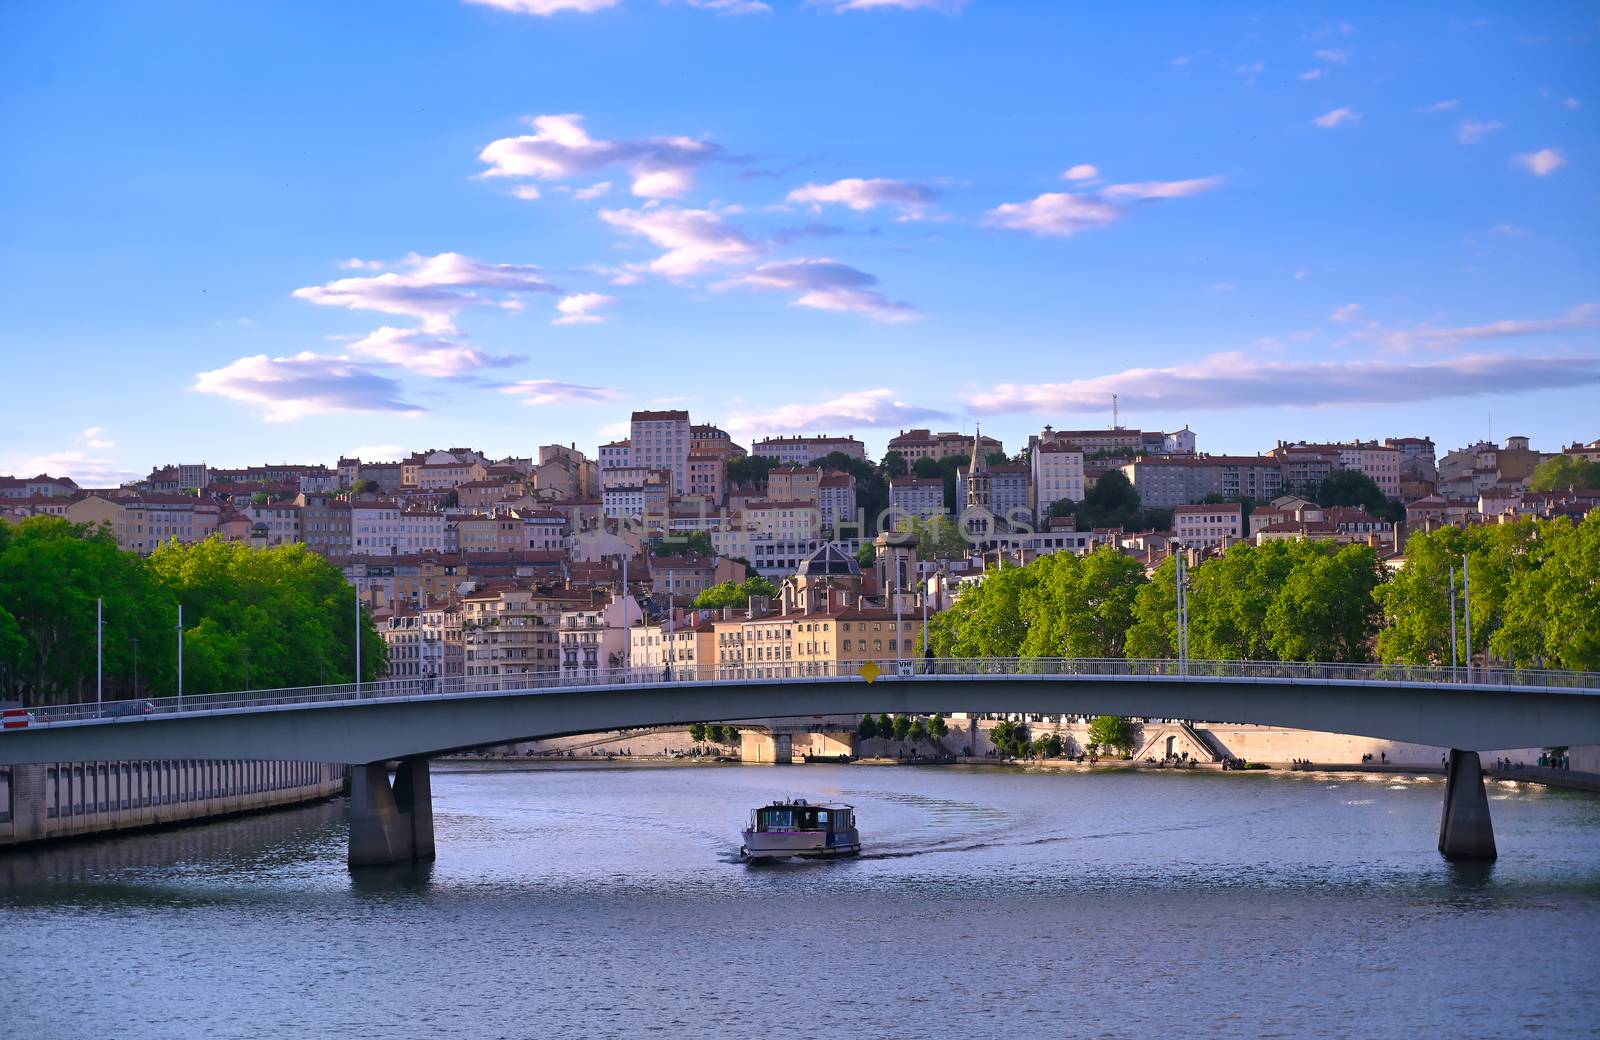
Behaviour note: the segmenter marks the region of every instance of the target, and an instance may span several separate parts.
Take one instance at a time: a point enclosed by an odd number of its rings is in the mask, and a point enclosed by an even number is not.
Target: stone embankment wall
[[[0,768],[0,847],[73,836],[105,833],[181,822],[312,801],[339,794],[343,789],[345,766],[329,763],[184,759],[53,763]]]

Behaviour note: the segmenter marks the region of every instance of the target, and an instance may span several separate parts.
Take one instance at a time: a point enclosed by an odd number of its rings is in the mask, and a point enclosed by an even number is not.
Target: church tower
[[[979,510],[992,515],[993,509],[991,478],[987,461],[987,454],[983,449],[983,439],[981,435],[981,428],[975,428],[974,443],[967,476],[967,493],[965,505],[966,510]]]

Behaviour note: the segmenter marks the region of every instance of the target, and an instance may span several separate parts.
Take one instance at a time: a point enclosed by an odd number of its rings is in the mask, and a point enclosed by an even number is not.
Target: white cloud
[[[1427,114],[1438,113],[1453,110],[1459,105],[1459,99],[1448,99],[1421,106],[1415,109],[1416,112]]]
[[[1302,81],[1313,81],[1321,79],[1324,74],[1324,70],[1320,68],[1313,68],[1300,73],[1298,78]]]
[[[1362,309],[1360,304],[1350,303],[1336,308],[1329,316],[1330,320],[1337,322],[1346,323],[1357,320]]]
[[[593,139],[582,125],[583,116],[569,114],[534,116],[530,121],[536,133],[494,140],[481,151],[479,158],[489,166],[480,176],[562,180],[620,165],[634,176],[633,194],[651,198],[676,197],[690,189],[696,167],[720,157],[723,150],[714,143],[682,136],[610,141]]]
[[[634,210],[602,210],[600,216],[607,223],[628,233],[644,237],[667,252],[646,265],[648,270],[671,277],[678,277],[703,271],[715,265],[744,263],[754,259],[761,251],[761,246],[713,211],[656,207]]]
[[[812,0],[817,4],[835,12],[897,9],[904,10],[929,10],[956,13],[962,10],[969,0]]]
[[[1065,193],[1045,193],[1025,202],[1001,204],[985,214],[983,223],[988,226],[1027,231],[1043,235],[1069,236],[1080,231],[1107,226],[1125,215],[1127,203],[1185,197],[1215,188],[1224,182],[1221,176],[1166,182],[1154,181],[1108,185],[1097,194]]]
[[[443,253],[427,257],[412,253],[402,262],[403,271],[389,271],[376,276],[341,278],[323,285],[298,288],[292,295],[316,304],[418,317],[431,328],[448,329],[450,318],[465,307],[484,305],[513,306],[516,296],[531,292],[560,292],[546,281],[540,269],[530,265],[488,264],[457,253]]]
[[[1104,197],[1117,201],[1141,201],[1185,197],[1216,188],[1225,181],[1220,175],[1202,178],[1166,182],[1154,181],[1109,185],[1101,193]]]
[[[897,400],[894,390],[880,388],[846,393],[829,400],[812,403],[792,403],[754,412],[731,415],[723,425],[730,430],[745,433],[760,431],[776,433],[798,433],[855,426],[904,426],[922,422],[949,418],[947,413],[913,405]]]
[[[382,270],[387,266],[383,261],[364,259],[352,257],[338,262],[337,266],[342,269],[376,271]]]
[[[1087,163],[1073,165],[1061,175],[1062,179],[1073,181],[1085,181],[1097,178],[1100,172],[1096,166]]]
[[[616,6],[621,0],[464,0],[464,2],[488,6],[514,13],[548,16],[564,12],[591,13]]]
[[[397,328],[385,326],[348,345],[352,352],[377,361],[398,366],[417,374],[440,378],[454,377],[485,368],[502,366],[525,361],[526,357],[489,355],[455,332]]]
[[[344,454],[348,457],[360,459],[366,462],[399,461],[410,454],[402,445],[388,444],[366,445],[354,448]]]
[[[1503,355],[1478,355],[1412,364],[1389,361],[1291,362],[1249,357],[1239,353],[1223,353],[1171,367],[1132,369],[1110,375],[1046,384],[1002,384],[968,399],[969,406],[978,413],[1041,412],[1100,413],[1111,394],[1117,394],[1123,406],[1171,411],[1277,407],[1369,406],[1571,387],[1600,380],[1600,357],[1537,358]]]
[[[1070,193],[1045,193],[1025,202],[1003,204],[988,211],[983,220],[985,225],[1048,235],[1069,236],[1083,230],[1109,225],[1121,217],[1123,210],[1109,202],[1093,196]]]
[[[346,411],[376,411],[412,416],[423,414],[424,409],[401,399],[399,383],[345,357],[304,352],[291,357],[271,358],[264,354],[241,358],[219,369],[197,374],[194,390],[258,406],[267,422],[289,421],[309,415]]]
[[[525,380],[499,388],[502,393],[522,397],[525,404],[534,406],[557,405],[592,404],[611,402],[620,398],[620,393],[614,389],[547,380]]]
[[[541,191],[536,185],[515,185],[512,190],[512,195],[517,198],[530,201],[539,200],[543,196]]]
[[[18,458],[6,465],[6,471],[25,477],[40,475],[71,478],[81,487],[115,487],[137,478],[138,474],[122,468],[111,459],[79,449],[68,449],[59,451]]]
[[[1315,118],[1311,121],[1320,128],[1335,128],[1347,122],[1359,121],[1360,115],[1348,107],[1340,107]]]
[[[80,436],[87,447],[96,450],[106,450],[116,447],[115,442],[104,438],[104,427],[91,427],[83,430]]]
[[[875,276],[827,258],[803,258],[760,265],[743,275],[720,283],[716,288],[740,287],[778,290],[798,293],[793,302],[798,306],[830,311],[862,313],[878,321],[891,322],[905,321],[917,316],[917,310],[909,304],[889,300],[874,288],[879,282]]]
[[[1496,130],[1503,128],[1503,124],[1497,121],[1483,121],[1467,119],[1461,122],[1458,127],[1458,140],[1463,144],[1471,144],[1478,143],[1488,134]]]
[[[880,178],[867,179],[847,178],[827,184],[809,183],[788,193],[786,200],[791,203],[809,204],[816,210],[829,203],[843,205],[854,211],[865,212],[882,205],[897,206],[905,220],[921,219],[938,193],[929,186],[910,182]]]
[[[771,13],[772,8],[761,0],[681,0],[689,6],[728,15],[737,15]]]
[[[1515,164],[1540,177],[1546,176],[1567,165],[1567,160],[1559,149],[1546,148],[1535,152],[1516,155],[1512,160]]]
[[[610,191],[612,186],[610,182],[602,181],[594,184],[587,188],[578,189],[573,192],[574,198],[584,201],[588,201],[605,196]]]
[[[578,293],[563,297],[556,306],[561,315],[553,320],[551,324],[560,325],[597,324],[606,320],[604,316],[592,313],[596,309],[615,302],[615,297],[597,293]]]
[[[1340,48],[1325,48],[1314,51],[1314,56],[1320,61],[1327,63],[1345,63],[1348,59],[1349,55],[1347,50]]]

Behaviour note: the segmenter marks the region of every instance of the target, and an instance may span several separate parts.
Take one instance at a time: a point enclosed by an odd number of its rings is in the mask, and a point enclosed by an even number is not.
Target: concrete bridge
[[[533,676],[414,681],[213,695],[157,701],[148,714],[113,716],[95,704],[36,710],[28,726],[0,732],[0,764],[117,758],[294,759],[349,763],[353,768],[349,862],[358,866],[434,856],[428,759],[447,753],[539,738],[652,725],[866,713],[979,713],[1098,714],[1259,724],[1429,744],[1453,749],[1438,848],[1449,858],[1493,858],[1496,853],[1478,753],[1492,748],[1600,744],[1600,674],[1481,670],[1469,684],[1449,670],[1383,666],[1246,662],[955,659],[907,662],[880,676],[820,672],[798,674],[799,666],[775,664],[691,676],[616,672],[577,679]],[[391,785],[389,762],[399,762]]]

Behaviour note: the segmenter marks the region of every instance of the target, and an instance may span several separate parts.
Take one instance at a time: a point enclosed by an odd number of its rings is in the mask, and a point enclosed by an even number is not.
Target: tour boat
[[[753,810],[750,826],[742,831],[741,858],[752,861],[793,857],[810,858],[834,858],[859,854],[861,847],[852,806],[838,803],[810,803],[802,798],[772,803]]]

